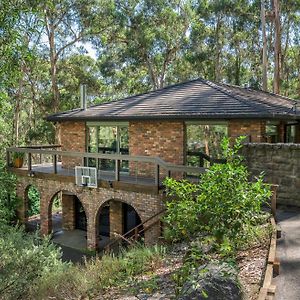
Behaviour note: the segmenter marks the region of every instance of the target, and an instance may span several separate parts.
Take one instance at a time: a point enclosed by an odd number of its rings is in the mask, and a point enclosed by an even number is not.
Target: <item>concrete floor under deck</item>
[[[52,231],[53,231],[51,240],[52,242],[61,246],[69,248],[74,249],[85,252],[87,248],[87,232],[83,230],[75,229],[76,230],[67,231],[62,229],[62,217],[60,213],[54,213],[52,217]],[[40,219],[37,217],[30,219],[26,224],[27,231],[32,232],[39,229],[40,225]],[[98,244],[100,252],[109,242],[111,238],[104,236],[100,235]]]

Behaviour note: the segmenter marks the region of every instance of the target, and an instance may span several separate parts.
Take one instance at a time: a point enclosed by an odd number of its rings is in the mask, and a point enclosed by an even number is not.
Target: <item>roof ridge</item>
[[[131,99],[135,97],[141,97],[149,94],[154,93],[171,88],[181,85],[191,83],[203,78],[195,78],[197,79],[193,79],[182,82],[180,82],[170,85],[154,90],[147,91],[142,93],[136,94],[130,96],[124,97],[126,98],[121,98],[110,100],[100,103],[89,106],[87,109],[92,108],[98,107],[106,104],[113,103],[120,101],[126,101]],[[78,110],[81,110],[81,108],[75,108],[70,110],[54,113],[56,114],[51,114],[47,116],[46,115],[46,120],[49,117],[54,117],[61,114],[68,113]]]
[[[223,88],[216,83],[211,81],[207,80],[201,78],[202,81],[209,86],[223,93],[228,96],[232,97],[242,103],[247,105],[247,106],[256,108],[254,104],[250,101],[248,101],[244,99],[239,96],[235,95],[229,91],[227,89]],[[269,111],[268,110],[264,108],[265,111]]]
[[[283,99],[293,102],[293,103],[298,101],[300,100],[290,98],[281,94],[277,94],[273,92],[261,90],[262,89],[254,89],[250,87],[243,87],[236,85],[229,84],[225,83],[220,83],[223,85],[227,85],[227,86],[236,88],[241,89],[245,89],[251,91],[258,92],[273,96],[282,98]]]
[[[195,78],[197,79],[193,79],[182,82],[175,83],[158,89],[154,90],[147,91],[142,93],[132,95],[124,98],[116,99],[93,105],[92,105],[89,107],[88,108],[99,106],[103,105],[103,104],[116,102],[121,101],[126,101],[130,99],[135,97],[139,97],[154,93],[169,89],[180,85],[191,83],[197,81],[202,78]]]

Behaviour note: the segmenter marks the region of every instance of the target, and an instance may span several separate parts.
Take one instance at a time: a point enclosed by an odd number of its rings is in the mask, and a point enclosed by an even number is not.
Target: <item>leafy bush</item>
[[[19,202],[19,200],[16,195],[16,177],[12,174],[8,172],[7,171],[3,162],[0,159],[0,223],[10,223],[14,221],[16,221],[16,212]]]
[[[40,213],[40,195],[38,191],[34,186],[30,186],[28,190],[28,194],[29,206],[28,205],[29,209],[28,214],[30,216],[36,215]]]
[[[46,239],[41,239],[35,235],[28,235],[20,228],[3,225],[0,226],[0,252],[1,256],[0,265],[0,299],[32,299],[29,295],[32,289],[36,287],[52,273],[56,274],[61,269],[66,266],[60,260],[61,255],[58,249]]]
[[[240,238],[245,237],[251,231],[251,227],[257,223],[257,218],[261,211],[261,205],[271,196],[271,192],[268,186],[264,184],[262,175],[254,182],[248,182],[249,174],[246,168],[242,163],[242,159],[238,155],[238,151],[242,147],[241,143],[242,139],[237,139],[236,144],[232,147],[229,146],[229,139],[224,139],[222,144],[224,155],[228,162],[224,164],[216,164],[210,167],[206,172],[201,175],[199,184],[192,184],[185,181],[179,182],[173,179],[167,179],[165,183],[169,191],[168,193],[172,198],[167,203],[167,215],[164,219],[168,225],[167,235],[173,241],[177,241],[181,239],[189,239],[197,232],[201,232],[213,236],[223,253],[230,252],[235,248]]]

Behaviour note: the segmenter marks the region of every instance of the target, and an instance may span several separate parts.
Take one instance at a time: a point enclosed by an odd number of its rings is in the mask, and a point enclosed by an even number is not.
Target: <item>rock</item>
[[[227,264],[218,264],[210,263],[200,267],[191,275],[183,286],[182,290],[179,297],[180,300],[225,300],[241,300],[242,296],[237,277],[237,271]]]
[[[138,294],[136,297],[140,300],[147,300],[150,296],[147,294]]]

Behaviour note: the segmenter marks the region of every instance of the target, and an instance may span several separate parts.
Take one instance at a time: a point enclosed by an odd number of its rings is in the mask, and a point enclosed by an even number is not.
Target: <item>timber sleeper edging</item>
[[[259,300],[267,300],[274,299],[275,296],[276,286],[272,284],[272,279],[277,276],[279,275],[279,271],[280,263],[277,258],[276,255],[276,247],[277,237],[279,234],[274,217],[272,216],[270,221],[271,223],[272,229],[272,233],[270,243],[269,251],[267,261],[266,268],[262,285],[259,292],[258,299]]]

